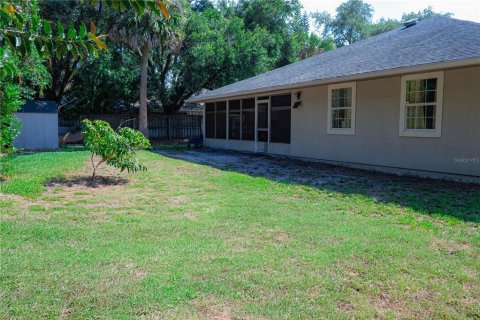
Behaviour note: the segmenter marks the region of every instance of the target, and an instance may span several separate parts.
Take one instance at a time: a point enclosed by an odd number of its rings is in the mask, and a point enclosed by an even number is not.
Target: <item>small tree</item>
[[[95,178],[97,168],[103,163],[110,165],[123,171],[134,172],[147,170],[145,166],[137,161],[134,157],[137,150],[147,149],[151,147],[150,143],[141,132],[126,127],[120,128],[116,131],[112,129],[110,125],[105,121],[97,120],[91,121],[87,120],[83,120],[83,125],[82,130],[84,137],[84,146],[92,152],[91,159],[93,169],[91,181]],[[100,157],[100,159],[96,164],[94,156]]]

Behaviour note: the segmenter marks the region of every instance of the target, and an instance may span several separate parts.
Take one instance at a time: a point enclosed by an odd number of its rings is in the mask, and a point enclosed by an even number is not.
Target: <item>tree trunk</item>
[[[139,121],[139,129],[148,139],[148,130],[147,107],[147,82],[148,70],[149,48],[148,44],[145,44],[142,49],[141,64],[141,75],[140,94],[140,98]]]

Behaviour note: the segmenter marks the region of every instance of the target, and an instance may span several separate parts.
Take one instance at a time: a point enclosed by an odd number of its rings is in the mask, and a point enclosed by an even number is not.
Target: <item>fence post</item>
[[[167,116],[167,133],[168,139],[170,142],[171,138],[171,125],[170,118],[171,120],[170,116]]]

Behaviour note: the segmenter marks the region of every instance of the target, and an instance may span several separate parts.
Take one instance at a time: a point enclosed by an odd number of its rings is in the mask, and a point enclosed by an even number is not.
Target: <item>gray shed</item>
[[[16,114],[17,118],[21,121],[22,125],[19,135],[15,138],[14,145],[16,148],[29,149],[54,149],[58,148],[58,113],[56,103],[52,101],[28,101]]]

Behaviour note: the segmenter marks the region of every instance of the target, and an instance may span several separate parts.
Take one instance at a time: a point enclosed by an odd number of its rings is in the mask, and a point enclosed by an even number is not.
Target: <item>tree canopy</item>
[[[440,13],[433,11],[432,7],[428,7],[418,12],[409,12],[403,13],[401,20],[380,18],[377,22],[372,22],[374,8],[369,4],[362,0],[348,0],[337,7],[335,16],[330,15],[328,12],[320,11],[310,14],[313,20],[316,28],[325,38],[333,38],[338,47],[351,44],[357,41],[392,30],[401,26],[404,22],[415,19],[419,21],[438,16],[452,16],[452,13]]]
[[[59,59],[69,54],[75,59],[83,59],[91,54],[98,56],[99,51],[109,49],[104,41],[105,35],[98,35],[96,25],[91,21],[88,29],[83,20],[76,27],[71,20],[67,27],[59,20],[53,22],[41,17],[39,13],[39,2],[35,0],[26,1],[18,0],[1,0],[0,5],[0,114],[0,152],[6,152],[13,150],[13,139],[19,131],[20,124],[14,115],[21,105],[23,100],[29,98],[34,94],[42,94],[44,89],[48,84],[50,77],[44,64],[52,57]],[[157,15],[169,20],[170,16],[167,6],[167,0],[154,0],[146,2],[139,0],[126,0],[102,1],[96,0],[94,1],[85,1],[85,5],[96,4],[99,8],[103,5],[122,12],[131,9],[139,16],[143,15],[147,7]]]
[[[182,21],[174,28],[177,33],[171,33],[149,50],[147,69],[147,97],[149,108],[157,110],[158,105],[167,113],[175,113],[181,108],[187,98],[204,89],[209,90],[232,83],[334,48],[334,40],[325,38],[313,33],[309,24],[309,16],[302,8],[298,0],[277,0],[273,1],[245,0],[236,2],[222,1],[197,0],[189,3],[179,3],[183,8],[181,14]],[[120,86],[138,86],[142,68],[131,68],[131,76],[118,79],[116,72],[119,68],[114,61],[109,62],[106,60],[118,58],[121,52],[122,59],[129,61],[137,59],[140,66],[142,55],[139,46],[131,46],[132,39],[136,41],[141,39],[134,31],[138,25],[122,29],[121,25],[126,23],[126,14],[116,14],[112,16],[108,11],[90,11],[80,8],[83,4],[78,2],[70,8],[66,5],[56,8],[48,8],[50,12],[58,9],[55,16],[64,16],[69,20],[75,20],[79,11],[97,22],[101,30],[111,30],[106,42],[112,54],[100,54],[101,64],[112,66],[111,79],[107,79],[103,68],[97,69],[99,62],[93,62],[88,59],[74,64],[73,60],[58,61],[57,67],[65,68],[65,72],[52,72],[59,80],[52,96],[63,106],[63,110],[74,116],[76,109],[78,115],[88,110],[93,113],[114,112],[125,109],[117,106],[137,105],[138,95],[130,98],[115,89],[108,94],[106,90],[98,90],[99,95],[95,95],[95,103],[92,95],[83,94],[74,88],[81,87],[110,86],[113,78],[120,80]],[[173,7],[172,17],[164,23],[167,28],[176,21]],[[90,106],[81,106],[89,100]]]

